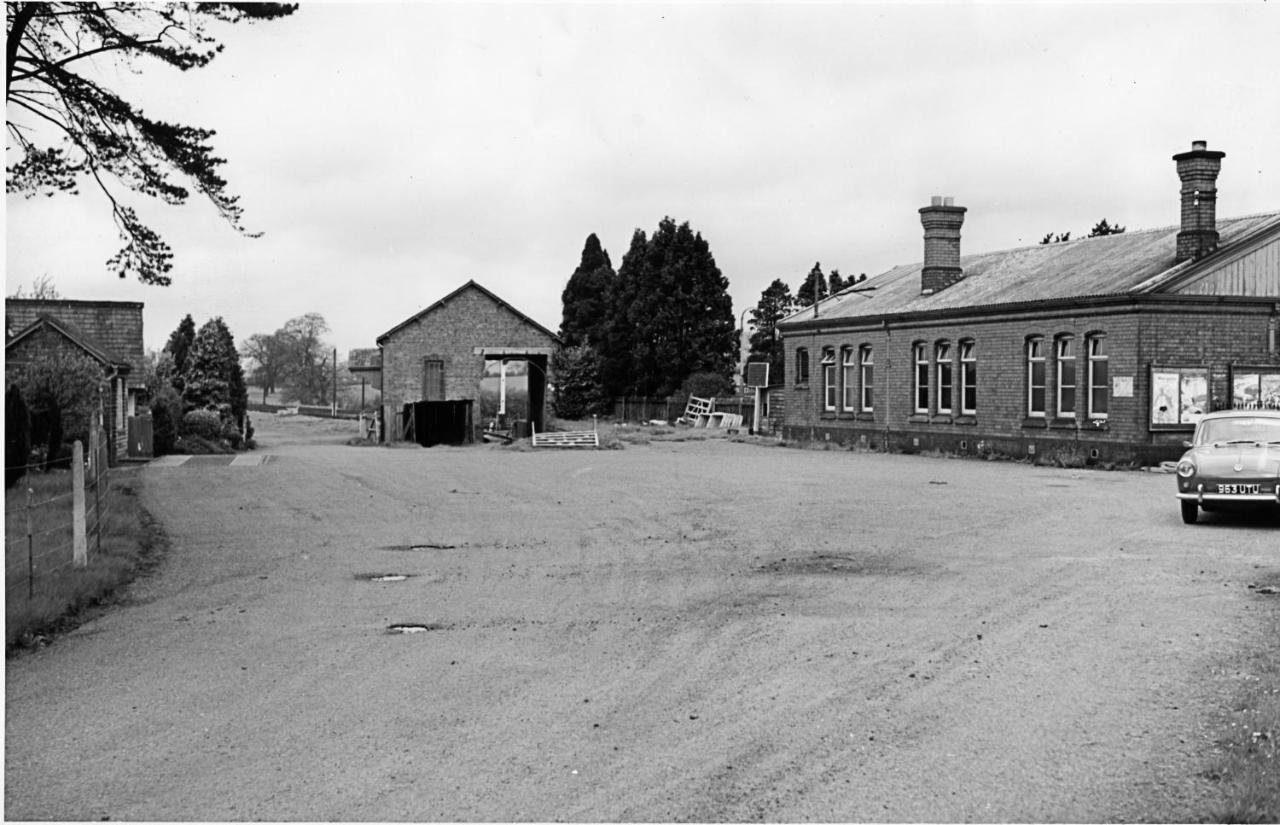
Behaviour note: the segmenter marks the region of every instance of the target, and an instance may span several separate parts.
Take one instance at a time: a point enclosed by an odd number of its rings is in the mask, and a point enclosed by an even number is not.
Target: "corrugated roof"
[[[962,256],[960,262],[965,278],[932,295],[920,294],[922,262],[900,265],[820,302],[816,316],[827,320],[943,310],[1157,291],[1166,280],[1176,277],[1193,262],[1175,262],[1176,237],[1181,227],[1175,226]],[[1256,238],[1258,233],[1270,229],[1280,230],[1280,211],[1218,221],[1219,251],[1226,250],[1236,241]],[[812,320],[816,314],[811,306],[786,317],[780,324]]]

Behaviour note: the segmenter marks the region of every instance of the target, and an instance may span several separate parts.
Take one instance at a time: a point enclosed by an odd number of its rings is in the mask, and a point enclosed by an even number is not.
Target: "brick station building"
[[[382,391],[383,417],[387,441],[404,439],[403,405],[417,402],[478,401],[487,361],[524,359],[529,365],[528,385],[530,422],[540,431],[544,429],[547,376],[550,358],[559,342],[557,336],[486,288],[472,280],[376,338],[379,352],[363,359],[360,373],[376,373]],[[481,424],[473,420],[473,440]]]
[[[1198,419],[1205,411],[1234,407],[1280,409],[1280,212],[1217,220],[1216,180],[1224,154],[1198,142],[1173,158],[1181,184],[1181,223],[1176,226],[961,256],[961,230],[967,209],[941,197],[919,211],[924,230],[924,261],[893,268],[780,321],[788,366],[786,387],[773,389],[785,400],[783,436],[793,439],[820,439],[906,451],[935,450],[974,454],[1000,453],[1019,458],[1150,463],[1176,458]]]

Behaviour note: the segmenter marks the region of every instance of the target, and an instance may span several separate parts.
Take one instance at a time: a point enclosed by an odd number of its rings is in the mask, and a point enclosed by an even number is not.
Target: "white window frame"
[[[1075,418],[1079,403],[1079,375],[1074,347],[1075,340],[1074,336],[1061,336],[1055,339],[1055,413],[1059,418]],[[1066,387],[1072,390],[1072,410],[1063,410],[1063,391]],[[1063,362],[1069,362],[1072,369],[1072,384],[1063,384]]]
[[[913,405],[915,413],[922,414],[929,414],[930,381],[928,344],[921,342],[913,345],[913,351],[915,368]]]
[[[1044,418],[1047,414],[1048,399],[1047,362],[1044,350],[1044,339],[1040,336],[1027,339],[1026,346],[1027,376],[1027,417]],[[1041,409],[1037,410],[1035,406],[1035,397],[1039,389]],[[1040,373],[1039,384],[1036,379],[1036,369],[1038,365]]]
[[[860,383],[861,412],[874,412],[874,353],[871,345],[864,345],[859,348]]]
[[[835,350],[831,347],[825,347],[822,351],[822,357],[821,362],[822,370],[824,410],[829,411],[835,411],[837,395],[835,356]]]
[[[936,397],[937,413],[942,414],[949,414],[953,411],[954,400],[953,396],[954,388],[953,364],[951,358],[951,344],[944,341],[935,343],[934,355],[936,378]],[[944,407],[944,398],[947,403]]]
[[[1110,394],[1109,363],[1109,354],[1106,350],[1106,337],[1103,333],[1086,336],[1086,349],[1088,356],[1088,417],[1093,420],[1103,420],[1108,419]],[[1096,410],[1095,392],[1103,392],[1106,409]],[[1098,372],[1104,373],[1099,379]]]
[[[855,349],[851,346],[844,346],[841,351],[842,373],[842,411],[847,412],[854,412],[857,395]]]

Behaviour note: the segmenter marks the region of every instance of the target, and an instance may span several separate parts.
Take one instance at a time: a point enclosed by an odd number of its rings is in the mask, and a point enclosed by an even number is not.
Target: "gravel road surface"
[[[717,439],[635,445],[612,451],[521,451],[499,447],[400,449],[346,447],[341,425],[297,419],[260,422],[261,450],[234,464],[215,458],[141,469],[144,500],[173,542],[161,571],[131,587],[131,600],[42,650],[6,662],[5,818],[145,820],[1062,821],[1183,820],[1204,809],[1215,789],[1201,775],[1217,719],[1240,683],[1233,661],[1258,641],[1269,604],[1248,586],[1280,567],[1275,522],[1248,518],[1182,526],[1169,475],[1041,468],[1017,464],[772,447]]]

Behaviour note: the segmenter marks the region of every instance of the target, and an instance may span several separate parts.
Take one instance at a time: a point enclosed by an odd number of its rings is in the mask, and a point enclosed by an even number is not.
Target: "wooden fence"
[[[56,576],[68,568],[87,566],[90,554],[100,550],[105,528],[105,521],[111,510],[111,471],[108,465],[107,435],[104,429],[91,433],[88,451],[78,440],[74,444],[69,470],[40,471],[42,466],[34,464],[12,469],[23,469],[25,474],[6,494],[5,593],[8,600],[20,594],[28,600],[34,597],[38,580]]]

